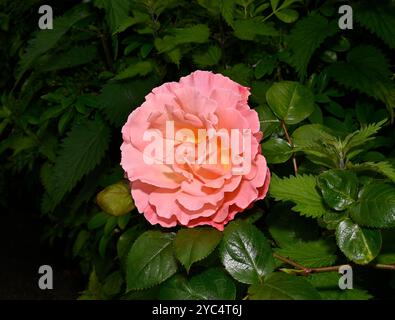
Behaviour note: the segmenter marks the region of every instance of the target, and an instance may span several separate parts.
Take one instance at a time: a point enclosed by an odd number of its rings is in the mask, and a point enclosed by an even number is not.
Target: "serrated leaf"
[[[266,278],[264,284],[254,285],[250,286],[248,290],[249,299],[252,300],[320,300],[321,298],[317,290],[306,280],[300,277],[283,273],[273,273]]]
[[[45,58],[38,61],[35,68],[39,71],[53,71],[71,68],[87,64],[92,61],[97,57],[97,50],[96,46],[90,45],[92,46],[78,47],[74,47],[69,50],[65,52],[55,54]]]
[[[361,3],[354,10],[355,14],[355,18],[357,22],[379,37],[393,49],[395,49],[395,8],[392,2],[388,5],[382,4],[378,5],[374,5],[370,3]]]
[[[288,142],[283,139],[279,138],[271,138],[263,143],[262,146],[262,150],[268,163],[276,164],[283,163],[287,161],[291,158],[292,154],[292,148],[289,144]]]
[[[334,253],[335,253],[336,247],[333,243],[328,240],[320,239],[320,240],[305,242],[298,242],[276,250],[276,252],[282,256],[289,258],[297,262],[306,267],[321,267],[333,265],[335,264],[337,257]]]
[[[172,242],[174,238],[174,234],[170,233],[164,233],[157,231],[147,231],[140,236],[134,243],[128,255],[127,262],[127,291],[132,290],[149,288],[163,282],[177,272],[177,262],[173,253]]]
[[[323,300],[368,300],[374,297],[365,290],[357,288],[343,290],[339,288],[339,280],[341,276],[338,272],[327,272],[323,273],[313,273],[309,275],[306,279],[318,290]]]
[[[176,257],[181,262],[188,272],[192,264],[205,258],[214,250],[221,240],[222,236],[222,233],[212,228],[196,228],[192,229],[182,229],[178,231],[173,244]]]
[[[96,117],[95,120],[86,120],[73,126],[68,135],[63,141],[60,148],[59,155],[57,156],[53,170],[54,189],[49,192],[54,205],[56,205],[61,201],[65,194],[69,192],[81,179],[85,175],[94,169],[100,162],[104,156],[109,144],[110,136],[110,131],[107,125],[100,117]]]
[[[173,300],[234,300],[236,296],[236,287],[232,279],[218,268],[211,268],[193,277],[189,280],[182,276],[178,275],[175,276],[170,279],[161,287],[159,297],[160,299]]]
[[[317,177],[317,184],[322,194],[324,200],[328,206],[335,210],[340,211],[344,210],[348,207],[354,203],[357,197],[358,189],[358,178],[354,172],[336,169],[330,170],[324,172]]]
[[[255,40],[257,36],[278,36],[278,31],[274,27],[273,23],[262,22],[257,19],[250,19],[246,20],[238,20],[234,21],[232,26],[234,30],[234,35],[238,38],[242,40]]]
[[[379,182],[366,185],[362,191],[356,204],[356,205],[350,208],[350,213],[353,220],[357,223],[363,226],[379,228],[386,228],[395,227],[395,187],[390,184]]]
[[[307,118],[314,110],[314,97],[310,89],[297,82],[287,81],[281,81],[273,84],[271,88],[267,91],[266,96],[267,101],[270,107],[277,117],[288,124],[296,124]]]
[[[150,61],[139,61],[137,62],[132,64],[118,74],[112,79],[117,80],[123,80],[137,76],[145,76],[150,73],[153,69],[153,63]]]
[[[102,92],[98,97],[98,104],[109,121],[117,127],[121,126],[126,121],[128,116],[134,108],[138,107],[144,100],[145,95],[148,94],[157,83],[157,79],[152,78],[141,79],[130,81],[123,83],[118,83],[108,82],[103,88]]]
[[[167,35],[163,38],[159,38],[155,39],[155,46],[160,53],[167,52],[173,50],[176,46],[184,44],[193,43],[203,43],[207,41],[209,37],[209,29],[207,25],[203,24],[197,24],[191,27],[181,28],[177,28],[170,31],[170,35]]]
[[[54,28],[52,29],[41,30],[37,32],[35,37],[30,41],[25,53],[24,54],[21,59],[17,74],[17,78],[20,79],[25,72],[31,67],[34,62],[46,52],[53,48],[67,31],[76,23],[89,16],[90,14],[85,6],[78,6],[67,12],[61,17],[56,18],[54,24]]]
[[[375,47],[363,45],[354,48],[347,54],[347,62],[340,62],[330,65],[327,70],[329,75],[340,84],[350,89],[355,89],[379,100],[385,103],[391,110],[395,105],[395,84],[390,80],[391,74],[390,68],[387,59],[380,50]]]
[[[193,55],[193,59],[194,63],[201,67],[204,67],[217,65],[220,59],[222,54],[221,49],[217,46],[214,46],[216,45],[208,47],[205,51],[201,53],[197,53]]]
[[[348,219],[339,222],[336,233],[337,244],[346,257],[358,264],[366,264],[373,260],[380,252],[382,240],[380,231],[379,230],[363,228]]]
[[[344,150],[348,155],[348,159],[352,159],[355,155],[359,154],[354,149],[358,148],[365,151],[367,148],[363,146],[369,141],[374,139],[374,135],[380,130],[383,125],[387,120],[385,119],[377,123],[370,124],[348,135],[344,140],[344,146],[345,144]]]
[[[220,257],[223,264],[232,277],[243,283],[252,284],[261,283],[263,278],[274,270],[274,260],[272,255],[272,251],[269,244],[263,234],[254,226],[245,222],[238,221],[230,223],[225,229],[224,236],[220,248]]]
[[[359,164],[354,164],[350,165],[350,169],[352,170],[359,171],[371,171],[376,172],[382,175],[387,177],[395,183],[395,167],[388,162],[384,161],[381,162],[366,162]]]
[[[269,191],[271,196],[272,196],[278,201],[290,201],[296,204],[292,209],[304,216],[318,218],[325,214],[327,211],[323,204],[321,196],[316,188],[316,180],[314,176],[306,175],[290,176],[292,177],[280,179],[278,176],[273,175],[271,182]]]
[[[120,26],[130,19],[128,15],[130,7],[130,1],[126,0],[95,0],[95,5],[99,8],[103,8],[106,12],[106,19],[112,33],[115,33]]]
[[[314,220],[297,215],[286,206],[280,203],[273,206],[272,207],[266,219],[266,224],[270,234],[278,246],[282,248],[303,241],[309,241],[317,239],[319,235],[319,230],[317,225]]]
[[[333,22],[328,22],[328,20],[319,14],[314,13],[297,22],[289,35],[288,42],[290,48],[293,53],[291,56],[290,61],[297,71],[300,78],[304,78],[306,76],[308,63],[315,52],[327,38],[333,36],[339,31],[337,23]]]

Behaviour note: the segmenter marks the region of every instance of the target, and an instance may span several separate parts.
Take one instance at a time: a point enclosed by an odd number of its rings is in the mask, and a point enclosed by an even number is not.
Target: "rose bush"
[[[304,0],[124,0],[54,1],[54,30],[37,30],[38,1],[3,0],[0,5],[0,208],[5,211],[21,199],[44,227],[42,240],[66,247],[55,247],[79,264],[87,284],[82,299],[362,299],[395,297],[395,143],[394,126],[395,86],[394,82],[395,16],[394,1],[348,1],[353,10],[353,30],[339,29],[339,0],[316,1]],[[211,129],[219,133],[250,131],[250,139],[228,147],[222,135],[212,145],[218,147],[207,154],[221,161],[205,163],[197,150],[203,145],[198,130]],[[345,265],[353,266],[353,290],[340,290],[338,270]],[[245,159],[246,172],[236,170],[241,164],[232,160]],[[232,161],[222,161],[222,151],[230,157]],[[167,136],[167,123],[176,133]]]
[[[131,184],[132,196],[139,211],[153,224],[159,224],[164,227],[172,227],[178,224],[190,227],[201,225],[210,225],[220,230],[239,212],[247,208],[255,201],[264,198],[267,192],[270,180],[270,173],[259,144],[262,136],[257,112],[248,106],[249,89],[221,75],[205,71],[197,71],[188,76],[181,78],[179,82],[166,83],[154,89],[147,95],[143,104],[132,112],[122,130],[123,139],[121,164]],[[231,129],[250,129],[252,134],[246,143],[250,144],[251,157],[245,161],[252,161],[246,173],[232,173],[232,163],[226,165],[220,158],[223,146],[218,142],[219,146],[214,151],[215,163],[167,163],[163,161],[159,164],[147,164],[144,160],[144,153],[148,142],[144,140],[144,133],[151,129],[166,131],[166,121],[174,121],[176,128],[188,128],[196,131],[200,129],[226,129],[230,133]],[[193,142],[193,147],[206,142],[197,140]],[[174,152],[184,141],[176,141]],[[167,139],[165,132],[161,139]],[[170,157],[166,152],[163,157]],[[239,148],[239,155],[243,150]]]

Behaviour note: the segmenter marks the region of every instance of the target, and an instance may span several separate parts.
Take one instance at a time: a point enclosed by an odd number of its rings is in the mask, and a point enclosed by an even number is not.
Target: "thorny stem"
[[[276,253],[273,253],[273,256],[277,259],[283,262],[295,267],[297,269],[302,271],[303,275],[307,276],[308,275],[312,273],[318,273],[329,272],[338,271],[339,269],[342,265],[331,266],[325,267],[309,268],[302,265],[286,257],[284,257]],[[377,269],[394,270],[395,272],[395,264],[390,265],[384,264],[369,264],[365,266],[371,267]]]
[[[281,125],[288,143],[289,143],[291,147],[293,147],[293,143],[291,138],[290,137],[286,126],[284,121],[281,121]],[[296,160],[295,154],[294,152],[292,157],[293,159],[293,163],[295,175],[297,175],[298,171],[298,168]]]

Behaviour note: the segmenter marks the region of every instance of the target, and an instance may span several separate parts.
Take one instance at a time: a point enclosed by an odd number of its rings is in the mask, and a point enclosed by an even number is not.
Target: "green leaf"
[[[364,150],[366,150],[366,142],[374,139],[374,135],[380,130],[383,125],[387,120],[385,119],[377,123],[370,124],[348,135],[344,140],[343,144],[345,145],[344,150],[348,157],[346,158],[351,159]],[[358,148],[358,150],[354,149]]]
[[[25,72],[31,67],[34,62],[46,52],[55,47],[58,42],[67,31],[76,23],[89,16],[86,6],[77,6],[63,15],[63,16],[55,18],[53,29],[49,29],[37,31],[36,36],[30,41],[28,46],[20,61],[20,63],[17,74],[17,78],[20,79]]]
[[[76,257],[82,249],[88,240],[89,238],[89,232],[85,230],[81,230],[78,234],[78,235],[74,243],[72,251],[73,255],[73,257]]]
[[[357,204],[350,209],[350,213],[353,220],[357,223],[364,226],[378,228],[386,228],[395,227],[395,187],[390,184],[379,182],[366,185],[360,194]]]
[[[98,249],[100,257],[104,258],[105,256],[108,245],[111,238],[111,234],[105,234],[100,238],[99,245]]]
[[[304,216],[318,218],[325,214],[327,211],[324,206],[320,195],[316,188],[316,180],[314,176],[306,175],[290,176],[292,177],[280,179],[278,176],[273,175],[271,182],[269,191],[271,196],[272,196],[278,201],[290,201],[296,204],[292,209]]]
[[[375,261],[376,262],[382,264],[395,264],[395,229],[386,229],[381,231],[382,235],[382,248],[379,255],[378,256]]]
[[[249,19],[247,20],[238,20],[234,21],[233,25],[234,31],[234,35],[238,38],[242,40],[255,40],[259,36],[278,36],[278,32],[272,23],[262,22],[257,19]]]
[[[118,271],[116,271],[112,273],[105,279],[102,289],[105,294],[109,296],[113,296],[118,294],[121,290],[122,285],[123,283],[123,279],[122,274]]]
[[[65,52],[55,54],[45,58],[38,61],[35,68],[36,70],[45,72],[48,71],[54,71],[71,68],[87,64],[94,60],[98,55],[96,46],[90,45],[92,46],[78,47],[74,47],[69,50]]]
[[[341,275],[337,272],[327,272],[323,273],[311,273],[308,277],[304,278],[309,281],[319,292],[323,300],[367,300],[372,298],[373,296],[366,291],[358,288],[343,290],[339,288],[339,280]]]
[[[395,105],[395,84],[390,80],[391,76],[390,66],[386,58],[380,50],[375,47],[363,45],[354,48],[347,54],[347,62],[340,62],[329,65],[327,72],[335,81],[349,89],[355,89],[379,100],[385,103],[391,110]]]
[[[327,266],[334,265],[338,257],[334,254],[336,249],[336,245],[328,240],[320,239],[320,240],[305,242],[298,242],[276,250],[276,252],[282,256],[289,258],[297,262],[306,267],[322,267]]]
[[[118,217],[117,221],[118,227],[122,230],[124,230],[128,224],[130,220],[131,216],[130,212],[129,214],[128,214]]]
[[[263,143],[262,146],[262,151],[264,154],[266,159],[269,164],[271,163],[274,164],[283,163],[289,160],[292,155],[292,148],[289,144],[288,142],[283,139],[279,138],[271,138]]]
[[[247,65],[242,63],[239,63],[223,71],[223,75],[227,76],[236,82],[243,85],[248,85],[249,82],[252,76],[252,69],[248,66]]]
[[[366,264],[373,260],[380,252],[382,240],[380,231],[378,230],[364,228],[354,223],[349,219],[340,222],[337,228],[336,233],[337,244],[346,257],[358,264]]]
[[[292,9],[283,9],[283,10],[275,12],[276,17],[280,20],[286,23],[292,23],[296,21],[299,17],[299,13],[296,10]]]
[[[324,200],[328,206],[335,210],[340,211],[344,210],[348,207],[354,203],[357,197],[358,189],[358,179],[355,173],[348,171],[336,169],[337,170],[328,170],[321,174],[317,178],[317,184],[321,191]]]
[[[331,141],[335,140],[335,137],[330,129],[322,125],[318,124],[309,124],[298,127],[293,133],[292,136],[292,140],[295,147],[301,150],[306,149],[317,144],[321,146],[323,141]]]
[[[193,59],[194,63],[201,67],[214,66],[218,64],[222,54],[221,49],[217,46],[214,45],[207,48],[204,52],[200,53],[197,53],[193,55]]]
[[[170,233],[164,233],[157,231],[147,231],[140,236],[134,243],[128,255],[127,262],[127,291],[132,290],[149,288],[163,282],[177,272],[177,262],[173,253],[172,242],[174,238],[174,234]]]
[[[122,267],[126,267],[127,259],[127,255],[131,248],[134,241],[143,233],[142,229],[140,225],[137,225],[130,228],[123,233],[122,234],[119,238],[117,244],[117,255],[121,262]]]
[[[328,37],[335,35],[339,30],[337,25],[334,21],[329,23],[328,20],[319,14],[314,13],[297,22],[295,26],[292,30],[288,38],[288,43],[292,53],[290,60],[291,65],[294,66],[300,78],[304,78],[307,73],[307,67],[310,60],[314,53]]]
[[[265,55],[259,62],[256,66],[255,69],[255,75],[256,79],[259,79],[266,75],[270,75],[274,70],[275,69],[277,60],[275,56],[269,55]]]
[[[149,61],[139,61],[129,66],[124,70],[114,77],[114,80],[122,80],[135,77],[136,76],[145,76],[150,73],[153,69],[153,63]]]
[[[275,132],[279,132],[281,130],[280,121],[273,113],[270,108],[266,105],[260,105],[254,109],[258,114],[259,120],[260,118],[261,130],[262,132],[264,137],[268,137],[269,136],[273,133]]]
[[[115,33],[119,27],[129,19],[128,15],[130,7],[130,0],[95,0],[94,2],[97,7],[106,10],[106,20],[110,28],[112,33]]]
[[[266,219],[266,225],[271,236],[279,247],[286,247],[302,241],[310,241],[318,238],[319,234],[319,230],[314,220],[297,215],[294,212],[290,211],[288,207],[280,203],[273,206],[272,207]]]
[[[292,133],[292,139],[294,146],[294,151],[302,151],[310,161],[316,164],[330,168],[338,168],[340,163],[338,150],[333,146],[337,144],[338,139],[332,135],[332,131],[328,128],[319,124],[312,124],[310,125],[305,125],[298,128]]]
[[[99,193],[96,198],[97,203],[102,210],[107,213],[113,216],[121,216],[126,214],[133,210],[135,207],[131,194],[129,185],[122,181],[118,182],[118,183],[108,186]]]
[[[180,28],[172,29],[170,32],[171,35],[167,35],[163,38],[159,38],[155,39],[155,46],[160,53],[166,52],[170,51],[179,45],[193,43],[203,43],[208,41],[209,35],[209,29],[207,25],[203,24],[197,24],[193,26],[185,28]]]
[[[104,227],[104,235],[110,235],[114,229],[117,225],[117,218],[113,216],[111,216],[107,221]]]
[[[274,270],[274,260],[272,255],[272,251],[269,244],[263,234],[254,226],[245,222],[238,221],[230,223],[225,229],[224,235],[220,249],[220,254],[221,260],[226,269],[231,275],[234,278],[242,283],[251,284],[261,283],[263,278]]]
[[[195,228],[193,229],[182,229],[178,231],[173,244],[174,246],[175,254],[177,258],[182,264],[188,272],[192,264],[205,258],[214,250],[221,240],[222,236],[222,233],[215,229],[211,228]]]
[[[338,212],[332,211],[328,211],[327,214],[326,212],[322,218],[322,222],[326,225],[324,226],[329,230],[336,230],[337,227],[339,223],[347,218],[348,218],[348,212],[346,211]]]
[[[388,177],[391,181],[395,183],[395,170],[394,166],[391,163],[384,161],[380,162],[376,162],[378,163],[370,162],[366,162],[359,164],[350,164],[350,169],[356,171],[371,171],[376,172],[384,176]]]
[[[103,88],[102,92],[98,98],[98,104],[109,121],[117,127],[121,126],[126,121],[128,116],[134,108],[138,107],[144,100],[145,97],[157,83],[157,79],[152,78],[140,79],[131,81],[124,83],[120,83],[108,82]]]
[[[110,136],[110,131],[107,125],[99,116],[94,120],[86,120],[73,126],[67,137],[63,141],[61,145],[59,155],[57,156],[53,171],[54,189],[49,192],[54,205],[58,204],[67,193],[80,181],[82,177],[94,169],[100,162],[104,156],[109,144]]]
[[[314,110],[314,97],[312,93],[309,89],[297,82],[285,81],[275,83],[267,92],[266,95],[267,101],[272,110],[276,115],[279,118],[288,124],[296,124],[307,118]]]
[[[355,18],[357,22],[379,37],[393,49],[395,49],[395,8],[392,2],[387,5],[385,3],[381,3],[380,5],[376,5],[371,3],[360,3],[354,10],[355,14]]]
[[[160,299],[173,300],[234,300],[236,296],[236,287],[232,279],[222,271],[216,268],[211,268],[193,277],[189,280],[182,276],[177,275],[168,280],[161,288],[159,296]]]
[[[111,216],[104,212],[99,212],[93,216],[92,217],[89,221],[88,224],[88,228],[89,230],[93,230],[105,225],[107,221],[110,217]]]
[[[306,280],[300,277],[283,273],[273,273],[266,278],[264,283],[250,286],[248,290],[249,299],[252,300],[320,300],[321,298],[317,290]]]

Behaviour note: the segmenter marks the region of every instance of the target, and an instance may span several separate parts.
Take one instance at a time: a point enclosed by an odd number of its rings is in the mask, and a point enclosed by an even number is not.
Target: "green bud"
[[[128,185],[122,181],[118,182],[118,183],[108,186],[104,189],[98,194],[96,199],[98,204],[103,211],[114,216],[121,216],[126,214],[135,208],[133,200],[131,196],[130,189]]]

